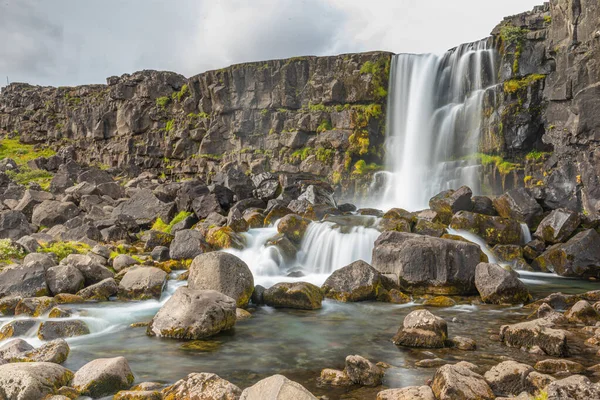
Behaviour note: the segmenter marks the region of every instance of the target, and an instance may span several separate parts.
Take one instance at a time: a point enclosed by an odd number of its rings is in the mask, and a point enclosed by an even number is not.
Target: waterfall
[[[527,224],[525,223],[521,223],[522,237],[522,244],[526,244],[532,241],[532,237],[531,232]]]
[[[387,171],[376,178],[384,181],[384,187],[381,208],[401,207],[410,210],[427,208],[429,199],[441,191],[467,185],[476,193],[480,192],[480,166],[472,156],[477,152],[481,128],[483,97],[486,89],[494,85],[496,81],[496,52],[486,40],[474,43],[465,44],[451,50],[442,56],[405,54],[395,55],[392,60],[387,113],[386,164]]]

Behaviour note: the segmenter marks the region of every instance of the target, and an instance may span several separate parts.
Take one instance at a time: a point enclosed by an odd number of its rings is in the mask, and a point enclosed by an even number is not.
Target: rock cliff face
[[[593,0],[554,0],[529,12],[507,18],[493,30],[492,34],[501,58],[499,69],[500,84],[486,95],[485,120],[481,152],[500,155],[513,164],[503,176],[497,171],[492,171],[491,180],[503,180],[504,189],[523,184],[532,188],[538,200],[549,208],[560,206],[583,211],[587,214],[597,215],[600,210],[600,146],[600,4]]]
[[[344,194],[352,193],[370,180],[367,170],[383,163],[384,121],[391,53],[376,52],[328,57],[306,57],[236,65],[188,78],[169,72],[144,71],[107,79],[107,85],[56,88],[14,84],[3,89],[0,99],[0,132],[19,135],[22,142],[43,144],[56,148],[67,145],[74,146],[76,161],[119,169],[133,175],[143,170],[154,172],[166,178],[179,179],[198,175],[207,178],[233,165],[247,173],[276,172],[291,174],[308,173],[331,182]]]

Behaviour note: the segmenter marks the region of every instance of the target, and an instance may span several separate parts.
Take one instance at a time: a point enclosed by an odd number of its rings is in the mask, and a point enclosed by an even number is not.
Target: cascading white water
[[[427,207],[429,199],[441,191],[468,184],[476,194],[480,189],[480,166],[469,156],[477,152],[481,127],[483,97],[486,89],[494,84],[496,75],[495,50],[485,41],[461,45],[442,56],[430,55],[398,54],[392,58],[387,118],[386,159],[387,172],[378,175],[384,182],[383,203],[380,208],[402,207],[411,211]]]

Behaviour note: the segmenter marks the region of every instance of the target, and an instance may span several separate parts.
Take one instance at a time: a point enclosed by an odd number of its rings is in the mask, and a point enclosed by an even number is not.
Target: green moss
[[[504,92],[508,94],[513,94],[525,89],[534,83],[540,80],[545,79],[546,76],[541,74],[532,74],[520,79],[512,79],[504,83]]]
[[[38,183],[43,190],[48,190],[52,179],[54,175],[46,170],[32,170],[26,166],[21,166],[18,171],[9,170],[5,173],[13,180],[19,184],[28,186],[33,183]]]
[[[175,120],[173,119],[166,121],[166,124],[165,128],[164,128],[166,132],[170,132],[174,130],[175,122]]]
[[[332,174],[332,178],[331,179],[333,184],[336,185],[340,183],[342,179],[342,175],[340,172],[336,171],[335,170]]]
[[[268,114],[269,110],[267,109],[262,109],[260,112],[261,116],[266,116]]]
[[[333,159],[335,155],[335,150],[332,149],[318,148],[316,152],[316,159],[321,162],[328,164],[332,164],[333,163]]]
[[[76,242],[58,242],[50,244],[43,245],[40,252],[45,253],[54,253],[57,257],[59,261],[65,258],[71,254],[84,254],[90,250],[90,246],[84,243]]]
[[[24,259],[25,253],[21,248],[14,245],[11,239],[0,239],[0,263],[9,264],[19,260]]]
[[[321,122],[317,129],[317,133],[321,133],[332,129],[332,125],[330,121],[328,120],[324,120],[326,121]]]
[[[551,154],[552,153],[546,152],[539,152],[541,151],[532,150],[531,152],[526,155],[526,159],[532,161],[537,161],[535,162],[542,160]]]
[[[5,138],[0,141],[0,159],[9,158],[13,159],[19,166],[25,164],[30,161],[40,157],[51,157],[57,153],[53,150],[48,148],[42,149],[36,149],[36,146],[21,143],[19,136],[8,139],[10,138]]]
[[[462,158],[465,159],[471,159],[478,160],[482,165],[486,166],[490,165],[494,165],[503,176],[515,170],[520,165],[515,163],[504,160],[501,156],[484,154],[482,153],[476,153]]]
[[[184,84],[181,88],[179,92],[177,92],[173,93],[172,98],[174,100],[181,102],[182,99],[187,96],[189,92],[189,88],[187,84]]]
[[[551,24],[552,20],[552,17],[550,15],[546,15],[545,17],[544,15],[544,22],[547,24]]]
[[[185,220],[189,216],[193,214],[190,212],[181,211],[171,220],[169,224],[165,224],[160,217],[156,220],[151,229],[152,230],[170,234],[172,230],[173,226]]]
[[[525,34],[529,31],[512,25],[504,25],[500,31],[500,35],[505,45],[517,45],[525,39]]]
[[[315,104],[309,103],[308,108],[311,112],[327,112],[329,111],[329,107],[328,107],[321,103],[322,104]]]
[[[170,103],[171,99],[171,98],[167,96],[163,96],[156,99],[156,105],[161,108],[164,109],[165,109],[168,104]]]
[[[352,173],[353,175],[357,175],[361,176],[366,174],[375,172],[380,171],[384,168],[383,167],[374,163],[368,164],[363,160],[360,160],[355,163],[353,172]]]
[[[306,148],[299,149],[293,152],[290,157],[292,162],[304,161],[309,156],[313,154],[313,149],[309,147],[304,147]]]
[[[373,95],[378,99],[384,99],[387,95],[387,89],[384,85],[384,83],[387,79],[389,75],[389,69],[390,61],[389,57],[381,56],[376,62],[368,61],[361,66],[360,73],[364,75],[369,73],[372,77],[373,91]]]

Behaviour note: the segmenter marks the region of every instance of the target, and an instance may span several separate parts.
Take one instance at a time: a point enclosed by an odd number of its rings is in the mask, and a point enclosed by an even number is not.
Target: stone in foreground
[[[441,400],[491,400],[495,399],[494,393],[483,377],[465,366],[457,364],[455,365],[445,365],[439,368],[435,373],[431,387],[436,399]]]
[[[7,364],[0,366],[0,393],[4,398],[13,400],[27,400],[42,399],[47,396],[57,394],[58,389],[69,384],[74,374],[67,369],[57,364],[45,362],[32,362],[30,363]]]
[[[326,280],[321,288],[326,297],[345,302],[354,302],[371,300],[375,300],[378,294],[383,287],[380,273],[366,262],[360,260],[333,272]]]
[[[347,376],[353,383],[364,386],[377,386],[381,384],[384,376],[384,370],[367,359],[358,355],[351,355],[346,357],[345,364],[345,371]]]
[[[266,290],[263,295],[264,303],[269,306],[277,308],[288,308],[308,310],[320,309],[323,298],[323,295],[318,287],[306,282],[297,282],[293,283],[279,283]]]
[[[568,334],[566,331],[552,328],[553,324],[549,321],[545,319],[538,319],[511,325],[503,325],[500,329],[500,338],[503,343],[510,347],[514,347],[519,348],[525,351],[529,351],[532,347],[537,346],[545,353],[552,356],[563,357],[568,356],[568,349],[567,340]]]
[[[241,391],[238,387],[227,381],[212,373],[191,373],[185,378],[178,381],[172,385],[162,390],[162,398],[167,399],[180,399],[235,400],[240,399]]]
[[[487,381],[496,396],[506,396],[517,395],[524,391],[529,391],[529,386],[526,379],[527,377],[533,370],[531,366],[513,361],[505,361],[493,367],[487,372],[484,375],[485,380]]]
[[[376,400],[436,400],[432,390],[429,386],[412,386],[399,389],[390,389],[379,392],[377,396]]]
[[[402,327],[393,338],[393,343],[397,345],[408,347],[435,348],[440,348],[444,347],[448,338],[447,323],[441,318],[436,316],[427,310],[417,310],[408,314],[405,318]]]
[[[149,324],[147,331],[147,335],[154,336],[196,340],[212,336],[222,331],[232,328],[236,321],[236,303],[232,298],[213,290],[194,290],[187,287],[179,287],[173,295],[161,308]]]
[[[106,358],[94,360],[86,364],[77,371],[73,377],[72,386],[76,389],[83,395],[95,398],[111,395],[121,390],[128,389],[134,381],[134,377],[126,359],[122,357]]]
[[[244,390],[241,395],[240,400],[317,400],[317,398],[301,385],[281,375],[274,375],[258,382],[254,385]]]
[[[163,288],[166,284],[167,278],[167,273],[157,267],[133,267],[127,271],[119,283],[118,292],[118,297],[121,299],[141,300],[156,299],[160,299]]]

